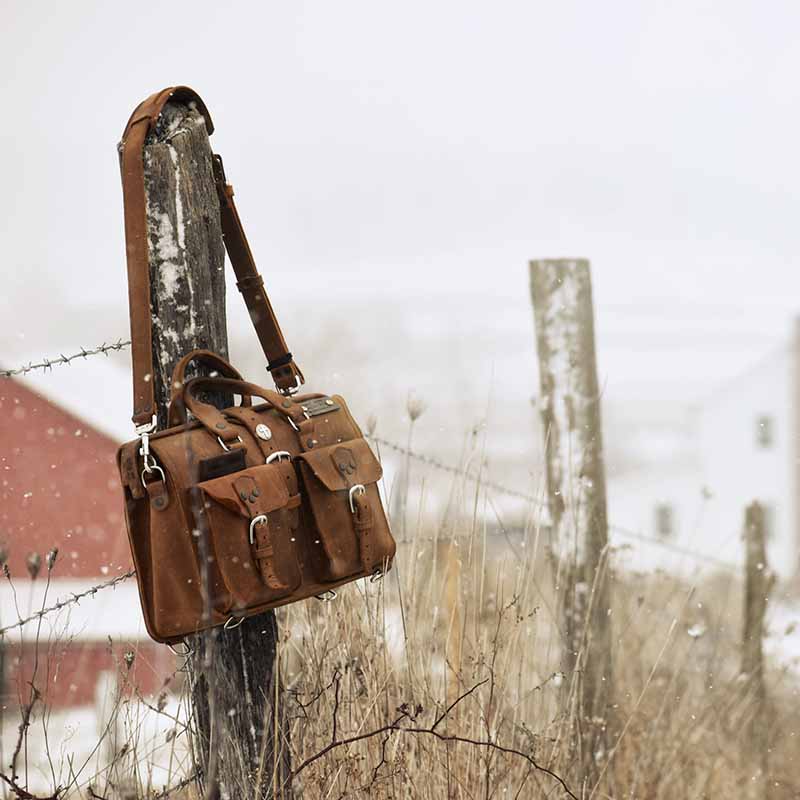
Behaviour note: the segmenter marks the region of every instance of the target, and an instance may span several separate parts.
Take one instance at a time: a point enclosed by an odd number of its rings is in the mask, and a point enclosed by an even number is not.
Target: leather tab
[[[170,499],[166,483],[161,480],[157,480],[146,483],[145,487],[150,500],[150,504],[152,509],[159,512],[166,510],[170,504]]]

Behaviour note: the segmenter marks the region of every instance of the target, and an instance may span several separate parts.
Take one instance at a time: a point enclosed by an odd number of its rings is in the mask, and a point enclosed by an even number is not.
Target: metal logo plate
[[[272,437],[272,433],[269,427],[263,423],[257,425],[255,430],[257,437],[263,440],[268,442]]]
[[[322,397],[309,400],[303,402],[301,408],[308,417],[313,417],[340,410],[341,406],[329,397]]]

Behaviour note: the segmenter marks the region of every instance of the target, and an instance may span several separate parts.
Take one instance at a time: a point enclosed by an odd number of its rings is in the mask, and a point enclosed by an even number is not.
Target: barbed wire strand
[[[373,435],[368,437],[378,444],[405,456],[412,458],[434,468],[477,483],[481,486],[501,494],[535,504],[540,504],[542,500],[526,493],[506,487],[452,465],[446,464],[434,457],[418,453],[401,445]]]
[[[76,604],[87,597],[95,595],[97,592],[107,588],[111,588],[135,575],[135,570],[131,570],[127,572],[107,581],[91,587],[79,593],[74,593],[67,599],[57,602],[51,606],[41,609],[27,617],[7,626],[0,628],[0,637],[13,630],[22,627],[30,622],[37,620],[49,614],[71,605]]]
[[[523,500],[536,505],[541,504],[542,499],[482,478],[475,474],[444,463],[433,457],[418,453],[403,446],[376,436],[369,437],[380,445],[432,467],[460,477],[503,495]],[[682,546],[616,525],[609,525],[609,530],[627,538],[651,544],[704,562],[711,563],[728,570],[738,571],[738,567],[734,564]],[[500,533],[495,535],[504,535]]]
[[[81,347],[79,352],[69,355],[60,354],[52,358],[43,358],[38,363],[31,362],[13,369],[6,369],[0,370],[0,377],[9,378],[20,375],[24,375],[37,370],[47,371],[58,365],[68,364],[77,359],[84,359],[91,356],[102,354],[108,355],[110,351],[120,351],[130,346],[132,341],[120,339],[116,342],[109,344],[104,343],[93,348],[89,349]]]

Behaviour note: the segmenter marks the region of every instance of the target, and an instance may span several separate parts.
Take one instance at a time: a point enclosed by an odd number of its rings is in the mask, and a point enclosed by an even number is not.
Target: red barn
[[[63,366],[19,380],[0,378],[0,553],[10,575],[0,585],[0,628],[132,569],[124,522],[122,495],[114,462],[118,443],[132,434],[128,416],[130,375],[112,363],[97,359]],[[48,703],[57,706],[91,704],[101,672],[120,669],[144,693],[156,691],[175,664],[171,652],[147,639],[133,577],[53,613],[12,632],[1,639],[2,694],[17,702],[20,689],[27,694],[34,653],[47,657],[46,685],[37,685]],[[48,570],[48,554],[58,548],[52,570]],[[36,682],[43,681],[41,668]]]

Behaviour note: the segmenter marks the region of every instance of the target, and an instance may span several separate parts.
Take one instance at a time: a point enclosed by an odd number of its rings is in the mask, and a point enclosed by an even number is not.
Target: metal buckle
[[[230,616],[223,626],[225,630],[233,630],[239,627],[244,621],[245,617],[241,617],[237,619],[235,616]],[[235,622],[235,624],[231,624]]]
[[[148,467],[147,463],[145,461],[145,465],[141,472],[140,478],[143,486],[147,489],[147,483],[145,479],[145,475],[149,475],[155,472],[159,473],[161,482],[165,482],[166,478],[163,469],[158,464],[154,462]]]
[[[357,484],[350,488],[349,493],[349,503],[350,509],[352,514],[355,514],[354,496],[357,492],[362,497],[366,492],[365,486],[362,484]]]
[[[286,388],[285,389],[279,388],[277,390],[280,394],[284,396],[289,397],[299,392],[301,385],[302,385],[297,374],[294,375],[295,381],[295,386]]]
[[[265,463],[268,464],[272,463],[275,461],[279,461],[283,458],[286,458],[287,460],[291,460],[292,456],[290,452],[286,451],[277,451],[267,456]]]
[[[217,439],[220,445],[225,452],[230,452],[231,448],[227,446],[220,436],[217,436]],[[241,444],[243,443],[241,436],[237,436],[236,441]]]
[[[336,599],[337,595],[336,591],[332,590],[328,590],[318,595],[315,595],[315,599],[319,600],[321,602],[330,602]]]
[[[385,573],[379,566],[373,572],[370,578],[370,583],[375,583],[383,578]]]
[[[249,530],[249,540],[251,545],[255,544],[254,543],[254,529],[257,524],[268,524],[268,519],[266,515],[262,514],[253,518],[250,523]]]

